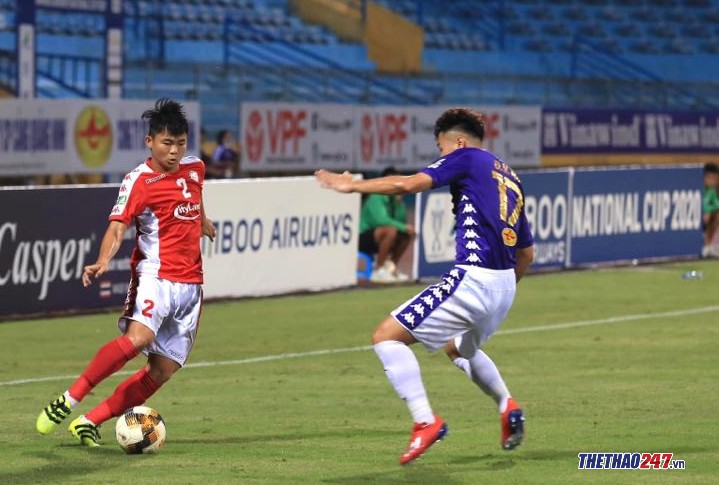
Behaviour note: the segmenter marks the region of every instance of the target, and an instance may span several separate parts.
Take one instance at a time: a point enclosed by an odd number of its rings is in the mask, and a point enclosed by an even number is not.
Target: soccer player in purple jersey
[[[525,214],[523,190],[519,178],[507,164],[491,153],[481,148],[485,132],[481,114],[466,108],[454,108],[444,112],[436,121],[434,133],[441,157],[420,172],[409,176],[396,175],[366,180],[355,179],[347,172],[340,174],[320,169],[314,174],[322,186],[341,192],[396,194],[415,193],[446,185],[450,186],[456,223],[456,259],[454,267],[444,275],[439,283],[430,286],[398,307],[378,325],[372,337],[374,348],[392,385],[407,405],[414,421],[414,426],[407,449],[400,457],[401,465],[413,461],[447,433],[447,425],[431,408],[421,376],[419,364],[409,345],[419,341],[431,352],[442,348],[460,369],[497,403],[501,422],[501,447],[509,451],[521,443],[524,433],[524,415],[512,397],[496,366],[480,347],[497,329],[511,307],[518,282],[534,258],[533,240]]]

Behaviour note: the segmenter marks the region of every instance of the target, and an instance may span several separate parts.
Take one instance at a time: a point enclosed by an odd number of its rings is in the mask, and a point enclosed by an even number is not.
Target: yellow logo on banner
[[[75,145],[79,157],[85,165],[95,168],[104,166],[111,154],[113,143],[113,138],[112,127],[109,116],[103,109],[96,105],[91,105],[84,108],[79,114],[76,120],[74,130]]]

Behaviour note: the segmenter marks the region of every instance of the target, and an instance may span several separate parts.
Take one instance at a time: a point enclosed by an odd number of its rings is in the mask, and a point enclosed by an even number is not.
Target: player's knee
[[[393,226],[383,226],[376,229],[375,238],[378,241],[389,239],[393,240],[397,238],[398,232],[397,228]]]
[[[382,342],[390,340],[398,340],[396,335],[389,330],[391,330],[386,323],[387,322],[382,322],[375,330],[372,336],[372,344],[375,345]]]
[[[143,350],[155,340],[155,334],[151,329],[136,321],[130,321],[126,333],[127,337],[138,350]]]
[[[178,364],[168,359],[152,358],[157,356],[151,356],[148,365],[148,373],[155,382],[159,385],[161,385],[168,381],[180,367]]]
[[[379,327],[373,332],[371,341],[373,345],[375,345],[381,342],[386,340],[383,336],[383,334],[380,327]]]
[[[444,349],[445,353],[450,360],[453,361],[460,357],[462,357],[461,356],[455,345],[453,341],[449,341],[445,346]]]
[[[151,377],[156,384],[161,385],[168,381],[172,376],[174,372],[167,369],[161,369],[150,367],[148,372]]]
[[[154,334],[150,333],[150,335],[142,333],[144,334],[128,334],[128,338],[137,349],[141,351],[144,349],[154,341]]]
[[[397,341],[409,345],[418,342],[409,331],[399,324],[393,317],[389,316],[377,327],[372,336],[372,341],[373,345],[386,341]]]

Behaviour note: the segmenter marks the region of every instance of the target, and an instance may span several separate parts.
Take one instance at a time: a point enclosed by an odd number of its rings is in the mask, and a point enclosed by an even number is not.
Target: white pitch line
[[[589,320],[503,330],[498,331],[494,335],[506,335],[577,328],[606,324],[644,320],[654,318],[670,318],[719,311],[719,305],[658,313],[650,313],[620,316],[601,319]],[[196,368],[248,364],[305,357],[370,350],[373,346],[368,345],[356,347],[276,354],[244,359],[212,362],[200,362],[187,364],[184,368]],[[34,383],[76,379],[77,375],[62,375],[37,378],[32,378],[0,382],[0,386],[11,386]],[[120,371],[113,375],[130,375],[137,371]]]

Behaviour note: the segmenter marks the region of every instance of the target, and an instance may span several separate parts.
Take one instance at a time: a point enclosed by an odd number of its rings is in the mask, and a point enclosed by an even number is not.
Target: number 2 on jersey
[[[499,205],[500,219],[505,222],[511,227],[515,226],[518,220],[524,203],[522,193],[518,185],[514,181],[502,174],[496,171],[492,171],[492,177],[497,180],[499,193]],[[507,193],[508,189],[516,194],[516,203],[511,213],[508,218],[508,212],[509,198]]]
[[[179,178],[176,182],[177,185],[182,188],[182,193],[185,198],[189,198],[191,197],[191,193],[188,189],[186,180],[183,178]]]
[[[145,305],[142,310],[142,313],[145,317],[152,318],[152,314],[151,310],[153,309],[155,305],[154,301],[150,300],[151,299],[147,299],[143,301]]]

